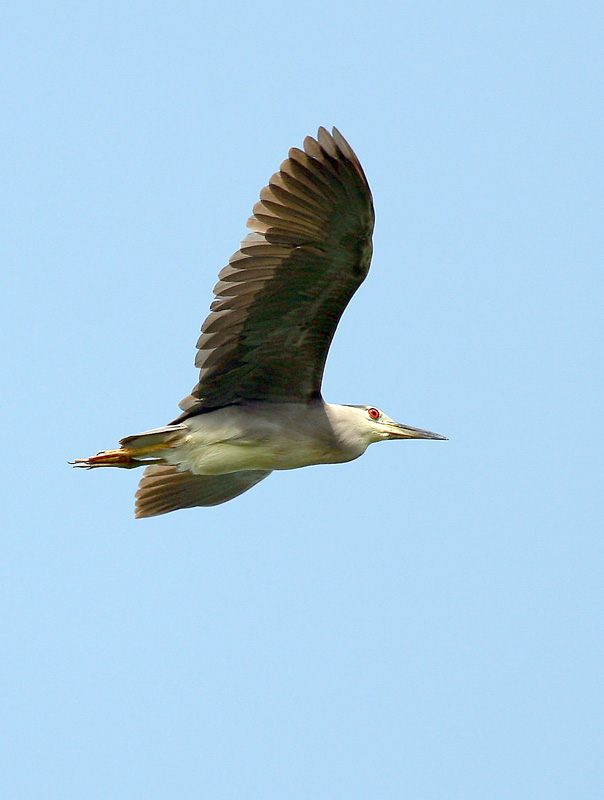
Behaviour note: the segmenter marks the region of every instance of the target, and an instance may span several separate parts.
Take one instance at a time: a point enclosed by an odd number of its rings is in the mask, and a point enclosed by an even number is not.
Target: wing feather
[[[175,466],[153,465],[146,468],[140,482],[136,497],[135,517],[140,518],[163,514],[177,509],[201,506],[211,506],[223,503],[245,492],[271,473],[267,470],[252,470],[216,475],[195,475],[188,471],[180,471]]]
[[[255,400],[274,402],[307,402],[320,396],[321,381],[328,349],[342,312],[369,270],[374,216],[371,194],[362,167],[349,145],[335,128],[331,134],[321,127],[316,138],[306,137],[303,151],[295,147],[261,192],[247,226],[252,230],[221,272],[214,291],[216,296],[198,339],[196,364],[200,369],[200,381],[183,401],[184,417],[229,404]]]

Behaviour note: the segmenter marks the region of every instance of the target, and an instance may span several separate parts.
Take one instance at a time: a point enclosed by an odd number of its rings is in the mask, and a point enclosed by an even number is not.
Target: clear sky
[[[2,19],[2,414],[2,621],[0,793],[11,800],[450,800],[599,800],[604,797],[602,456],[603,162],[603,7],[601,2],[175,2],[8,3]],[[391,442],[374,446],[355,463],[276,474],[230,504],[134,521],[135,471],[71,471],[66,462],[116,445],[118,438],[167,423],[196,380],[194,346],[218,271],[238,245],[257,194],[293,145],[335,123],[361,158],[374,194],[377,218],[373,269],[343,317],[328,361],[324,391],[327,401],[376,405],[401,422],[445,434],[449,442]]]

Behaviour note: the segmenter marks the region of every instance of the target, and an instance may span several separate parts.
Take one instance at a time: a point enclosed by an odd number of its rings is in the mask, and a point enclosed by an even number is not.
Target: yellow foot
[[[135,462],[132,451],[121,449],[116,450],[101,451],[94,456],[84,459],[76,459],[69,463],[75,467],[88,468],[101,467],[105,466],[112,467],[120,467],[127,468],[141,465],[139,461]]]

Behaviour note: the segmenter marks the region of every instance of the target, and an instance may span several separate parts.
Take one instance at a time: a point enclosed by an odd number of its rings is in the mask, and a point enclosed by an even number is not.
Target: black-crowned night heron
[[[200,368],[200,379],[190,395],[179,404],[184,413],[167,426],[121,439],[119,448],[73,462],[77,467],[146,467],[136,495],[135,517],[149,517],[182,508],[217,505],[241,494],[274,471],[319,464],[347,462],[361,456],[371,443],[388,439],[445,439],[437,434],[399,424],[373,406],[325,404],[321,395],[321,381],[329,346],[344,309],[367,274],[371,260],[374,217],[372,198],[362,167],[349,145],[334,127],[332,134],[320,127],[317,138],[306,137],[303,151],[294,148],[262,191],[247,225],[251,230],[219,276],[214,299],[197,344],[196,366]]]

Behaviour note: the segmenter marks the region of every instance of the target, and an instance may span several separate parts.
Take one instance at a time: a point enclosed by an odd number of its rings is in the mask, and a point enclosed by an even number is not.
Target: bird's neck
[[[348,461],[357,458],[363,454],[371,442],[358,427],[358,408],[342,405],[324,403],[324,408],[333,436],[333,450],[338,452],[341,457],[337,461]]]

